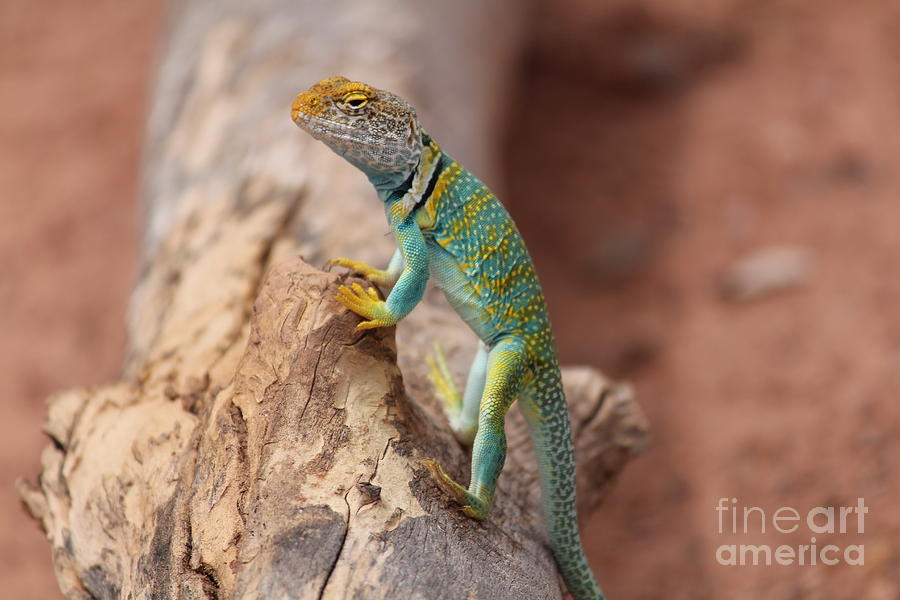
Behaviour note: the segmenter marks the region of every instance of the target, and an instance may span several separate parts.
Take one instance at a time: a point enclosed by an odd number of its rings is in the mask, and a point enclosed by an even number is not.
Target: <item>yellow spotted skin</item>
[[[447,271],[432,271],[439,287],[461,288],[461,292],[451,288],[451,302],[462,302],[473,314],[474,319],[464,318],[489,346],[504,336],[520,336],[524,343],[530,363],[554,362],[556,353],[545,302],[532,262],[519,232],[508,212],[490,190],[456,161],[449,160],[438,179],[433,193],[423,207],[422,214],[428,216],[418,221],[428,243],[440,247],[430,250],[439,257],[433,262],[436,267],[444,267],[439,254],[449,255],[455,263],[446,265]]]
[[[569,420],[548,312],[534,266],[520,234],[504,206],[482,182],[446,153],[423,131],[412,107],[394,94],[340,77],[324,80],[299,95],[292,108],[293,121],[364,172],[375,186],[399,249],[388,268],[382,270],[341,257],[331,263],[349,268],[377,284],[394,284],[385,301],[371,288],[341,286],[336,299],[363,318],[360,329],[392,325],[409,313],[421,299],[429,278],[442,290],[455,310],[482,340],[463,392],[459,391],[439,349],[429,363],[436,392],[458,439],[473,446],[470,481],[467,488],[451,478],[435,460],[423,462],[439,486],[473,519],[488,517],[506,456],[505,417],[516,399],[534,437],[551,547],[570,594],[577,600],[602,600],[603,596],[583,553],[575,508],[575,460]]]

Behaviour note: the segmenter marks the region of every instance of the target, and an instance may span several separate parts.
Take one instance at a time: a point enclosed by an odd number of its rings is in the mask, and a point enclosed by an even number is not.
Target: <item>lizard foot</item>
[[[421,462],[429,471],[432,477],[439,486],[460,505],[463,513],[472,518],[478,520],[482,520],[487,517],[489,510],[489,506],[483,500],[472,494],[464,487],[451,478],[443,469],[438,462],[432,459],[426,459]]]
[[[444,411],[451,423],[459,418],[463,405],[462,395],[456,385],[440,344],[435,341],[433,353],[425,358],[429,369],[428,378],[433,385],[436,395],[443,405]]]
[[[369,329],[394,325],[397,321],[391,315],[385,303],[380,297],[378,291],[374,288],[365,289],[355,282],[350,288],[341,285],[336,296],[337,301],[350,310],[366,319],[357,325],[357,329]]]

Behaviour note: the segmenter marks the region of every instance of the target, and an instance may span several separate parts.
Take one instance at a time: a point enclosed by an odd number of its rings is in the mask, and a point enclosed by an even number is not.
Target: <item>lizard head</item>
[[[423,140],[415,110],[405,101],[392,93],[374,88],[364,83],[351,81],[343,77],[334,77],[320,81],[298,95],[293,103],[291,117],[297,125],[328,146],[366,174],[376,187],[385,188],[398,187],[413,171],[419,162],[423,149]]]

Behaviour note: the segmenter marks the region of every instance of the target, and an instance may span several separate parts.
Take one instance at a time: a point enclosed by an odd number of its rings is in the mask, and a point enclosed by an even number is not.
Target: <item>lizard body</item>
[[[550,540],[554,556],[569,590],[576,600],[603,599],[584,555],[577,526],[573,443],[554,341],[545,302],[530,256],[512,218],[491,191],[464,167],[447,155],[419,124],[414,108],[396,95],[340,77],[323,80],[297,96],[291,110],[294,122],[365,173],[377,190],[399,249],[385,270],[341,257],[329,263],[346,267],[378,284],[394,286],[384,301],[373,288],[340,286],[337,300],[365,319],[358,327],[363,329],[393,325],[409,313],[421,299],[429,276],[444,293],[455,310],[482,340],[463,394],[457,390],[440,350],[431,362],[432,378],[454,431],[462,441],[473,444],[470,485],[467,489],[449,477],[435,461],[425,462],[437,482],[462,506],[465,513],[479,520],[488,516],[506,453],[505,416],[516,398],[530,428],[535,444]]]

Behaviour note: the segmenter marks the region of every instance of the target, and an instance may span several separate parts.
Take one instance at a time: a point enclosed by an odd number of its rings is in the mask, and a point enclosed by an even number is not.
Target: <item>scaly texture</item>
[[[398,249],[388,268],[383,270],[341,257],[333,260],[378,284],[394,286],[385,301],[373,290],[356,285],[339,289],[338,301],[365,319],[358,327],[364,329],[393,325],[409,313],[421,299],[430,276],[454,308],[483,341],[472,367],[464,394],[455,387],[439,351],[432,363],[432,378],[455,432],[462,441],[473,441],[471,476],[468,489],[456,482],[434,460],[426,463],[438,483],[476,520],[487,517],[506,456],[505,416],[516,398],[534,437],[551,545],[568,588],[576,600],[603,598],[584,555],[577,526],[573,443],[554,342],[545,301],[530,257],[512,218],[491,191],[464,167],[445,154],[420,126],[414,109],[398,96],[340,76],[323,80],[297,96],[291,110],[294,122],[368,175],[383,203]]]

